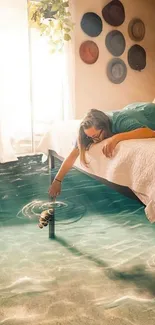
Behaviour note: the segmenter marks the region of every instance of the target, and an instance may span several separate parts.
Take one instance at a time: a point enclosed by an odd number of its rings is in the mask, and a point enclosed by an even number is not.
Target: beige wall
[[[126,49],[121,58],[126,62],[128,71],[126,79],[122,84],[116,85],[109,81],[106,75],[106,65],[112,56],[105,47],[105,38],[108,32],[114,28],[107,24],[103,19],[103,31],[99,36],[93,39],[97,44],[100,51],[100,55],[98,61],[92,65],[88,65],[82,62],[79,56],[79,49],[80,45],[84,40],[91,39],[84,34],[80,26],[80,21],[83,14],[88,11],[94,11],[102,17],[101,13],[102,9],[109,1],[107,0],[75,0],[75,18],[76,22],[75,33],[75,96],[76,118],[80,118],[91,108],[97,108],[103,110],[119,109],[129,103],[136,101],[152,101],[155,96],[155,14],[155,0],[121,0],[125,8],[126,16],[124,24],[116,29],[121,31],[125,37],[126,41]],[[128,37],[128,23],[133,17],[141,18],[144,22],[146,26],[146,32],[145,39],[138,44],[142,45],[146,49],[147,55],[147,67],[141,72],[134,71],[129,66],[127,62],[127,52],[131,45],[135,43]]]

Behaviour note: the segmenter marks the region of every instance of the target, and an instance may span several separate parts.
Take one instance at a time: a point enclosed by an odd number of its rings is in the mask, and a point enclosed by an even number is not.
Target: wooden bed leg
[[[49,168],[50,170],[55,168],[55,162],[54,157],[51,150],[49,150],[48,161]]]
[[[54,155],[53,155],[51,150],[49,150],[48,160],[48,164],[50,172],[53,171],[51,170],[55,168],[55,162]],[[52,176],[52,172],[51,174],[51,184],[52,182],[54,177]]]

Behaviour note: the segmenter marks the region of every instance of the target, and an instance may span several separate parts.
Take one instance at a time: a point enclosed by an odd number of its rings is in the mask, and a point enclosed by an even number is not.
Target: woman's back
[[[133,130],[144,127],[147,127],[153,130],[155,130],[155,104],[153,103],[144,103],[140,102],[142,103],[135,103],[128,105],[121,110],[119,111],[113,112],[112,115],[110,113],[109,116],[111,123],[112,132],[113,134],[125,132]]]

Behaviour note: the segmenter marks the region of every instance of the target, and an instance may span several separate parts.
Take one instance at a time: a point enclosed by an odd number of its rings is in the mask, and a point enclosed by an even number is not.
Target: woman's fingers
[[[102,150],[104,155],[106,156],[106,146],[104,146]]]
[[[54,181],[49,188],[49,192],[48,190],[50,196],[55,197],[59,195],[60,195],[61,191],[61,184],[55,181]]]
[[[107,157],[110,158],[112,155],[112,146],[111,146],[108,144],[104,146],[102,152],[103,150],[103,154]]]

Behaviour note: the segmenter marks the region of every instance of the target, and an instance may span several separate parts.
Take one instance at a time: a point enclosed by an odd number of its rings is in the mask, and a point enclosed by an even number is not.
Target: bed
[[[136,140],[124,141],[118,144],[112,158],[108,158],[103,155],[102,150],[103,143],[101,142],[91,147],[87,154],[87,158],[89,162],[88,168],[82,165],[78,158],[74,166],[83,172],[102,181],[106,184],[114,188],[118,191],[133,198],[138,198],[145,206],[145,213],[150,222],[155,222],[155,146],[155,139],[144,139],[142,140]],[[56,156],[61,159],[65,159],[72,149],[75,143],[77,137],[80,121],[81,120],[69,120],[71,121],[54,122],[51,127],[51,130],[45,134],[40,143],[37,150],[51,157]]]

